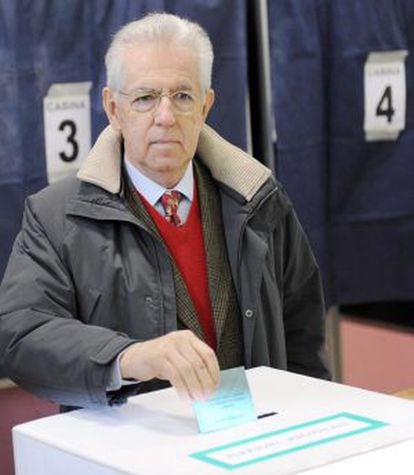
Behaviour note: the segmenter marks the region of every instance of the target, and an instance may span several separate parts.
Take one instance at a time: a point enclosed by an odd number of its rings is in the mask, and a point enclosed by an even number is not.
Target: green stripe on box
[[[288,455],[295,452],[302,451],[317,446],[333,442],[345,438],[353,436],[389,425],[388,423],[349,413],[343,412],[292,426],[279,430],[266,433],[253,437],[218,446],[202,451],[190,454],[190,456],[199,460],[225,469],[232,470],[274,458]],[[366,424],[365,427],[355,430],[347,431],[337,435],[324,438],[308,443],[299,445],[289,449],[273,452],[264,456],[256,457],[239,463],[231,464],[214,459],[212,455],[221,451],[231,448],[248,445],[250,443],[285,433],[291,432],[308,427],[326,422],[333,421],[340,418],[344,418]]]

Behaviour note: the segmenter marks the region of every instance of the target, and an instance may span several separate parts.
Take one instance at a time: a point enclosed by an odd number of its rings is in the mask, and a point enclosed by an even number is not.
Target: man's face
[[[189,48],[165,44],[146,43],[141,45],[135,45],[124,49],[122,60],[122,75],[123,79],[122,94],[117,94],[107,88],[103,90],[104,107],[112,126],[123,134],[126,156],[142,173],[163,186],[172,187],[180,180],[189,162],[194,156],[200,132],[215,98],[212,89],[203,94],[200,88],[198,61],[193,51]],[[141,104],[145,104],[147,91],[160,91],[164,94],[171,94],[180,91],[188,92],[195,100],[190,112],[177,109],[169,97],[163,95],[158,105],[152,111],[142,112],[136,101],[138,97]],[[180,94],[177,103],[182,99]]]

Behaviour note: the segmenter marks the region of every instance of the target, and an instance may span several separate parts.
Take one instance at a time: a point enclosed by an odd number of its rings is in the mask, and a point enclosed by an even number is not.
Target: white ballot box
[[[16,475],[40,475],[187,474],[287,474],[305,471],[310,475],[328,475],[414,473],[414,402],[265,367],[260,367],[246,371],[257,414],[262,416],[255,421],[217,432],[200,434],[190,403],[180,400],[172,388],[130,398],[128,403],[121,407],[92,410],[84,409],[49,417],[17,426],[13,430],[13,438]]]

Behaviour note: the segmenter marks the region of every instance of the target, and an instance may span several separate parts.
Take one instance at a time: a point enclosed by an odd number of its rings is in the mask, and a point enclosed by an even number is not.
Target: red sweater
[[[170,223],[153,207],[140,195],[145,206],[157,227],[175,262],[183,278],[196,311],[200,323],[203,330],[205,341],[211,348],[216,349],[216,339],[208,283],[208,275],[200,209],[199,208],[197,189],[195,185],[194,190],[194,197],[189,214],[185,223],[178,227]]]

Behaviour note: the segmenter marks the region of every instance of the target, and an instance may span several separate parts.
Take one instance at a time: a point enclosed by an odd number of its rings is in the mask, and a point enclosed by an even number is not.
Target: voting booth
[[[256,420],[223,430],[201,434],[190,403],[179,399],[172,388],[130,398],[125,406],[92,410],[84,409],[49,417],[17,426],[13,430],[13,435],[16,475],[41,474],[113,475],[118,474],[165,474],[169,473],[192,474],[286,474],[304,472],[311,474],[392,473],[414,473],[414,402],[407,400],[264,367],[247,370],[247,376],[257,416]]]

